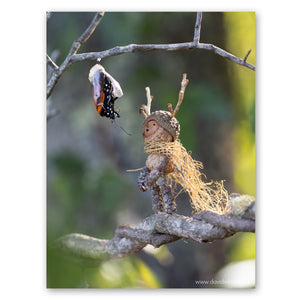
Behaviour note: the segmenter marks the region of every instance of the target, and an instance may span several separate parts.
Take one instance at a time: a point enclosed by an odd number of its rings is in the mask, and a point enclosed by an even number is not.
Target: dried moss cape
[[[225,213],[228,202],[228,193],[224,188],[222,182],[204,182],[205,175],[201,171],[203,167],[202,163],[193,159],[178,139],[180,131],[180,125],[175,116],[178,111],[183,99],[184,94],[188,81],[184,73],[179,94],[178,103],[173,111],[172,104],[168,104],[168,111],[159,110],[151,113],[151,103],[153,98],[150,94],[150,89],[146,87],[147,105],[143,105],[140,109],[140,113],[144,116],[143,133],[145,145],[144,151],[149,154],[146,165],[141,172],[138,181],[140,189],[143,191],[150,189],[152,197],[152,207],[155,212],[164,212],[171,213],[176,212],[176,205],[172,187],[180,185],[182,191],[186,191],[189,196],[191,205],[195,213],[202,210],[212,210],[219,213]],[[157,182],[160,177],[162,179],[160,184]]]

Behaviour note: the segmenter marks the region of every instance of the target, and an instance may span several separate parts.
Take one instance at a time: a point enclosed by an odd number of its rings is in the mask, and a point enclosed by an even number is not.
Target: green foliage
[[[227,259],[228,259],[228,262],[233,262],[251,259],[255,259],[255,235],[252,233],[239,233],[234,237],[234,242],[230,244],[229,251]]]
[[[231,83],[232,85],[234,106],[236,115],[235,140],[235,153],[234,157],[235,163],[234,175],[236,187],[236,192],[244,193],[252,195],[255,195],[255,73],[243,68],[239,68],[233,64],[230,67],[232,80]],[[245,55],[249,49],[252,49],[247,61],[251,63],[255,63],[255,13],[251,12],[242,12],[238,13],[228,13],[224,14],[227,37],[227,42],[228,50],[233,53],[240,53]]]
[[[48,249],[47,264],[47,287],[50,288],[159,288],[162,286],[156,276],[146,264],[138,258],[132,257],[128,257],[121,259],[116,259],[107,261],[95,267],[91,267],[83,266],[67,260],[67,258],[58,256],[52,249]]]

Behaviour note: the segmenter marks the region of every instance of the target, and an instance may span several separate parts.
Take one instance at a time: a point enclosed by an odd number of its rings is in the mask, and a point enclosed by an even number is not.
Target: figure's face
[[[152,120],[148,122],[144,125],[143,130],[143,134],[144,138],[147,138],[155,133],[156,133],[159,128],[159,127],[158,123],[154,120]]]
[[[143,125],[143,131],[144,141],[147,142],[152,142],[159,141],[170,142],[173,140],[171,134],[166,130],[158,124],[158,122],[154,120],[151,120],[149,121]]]

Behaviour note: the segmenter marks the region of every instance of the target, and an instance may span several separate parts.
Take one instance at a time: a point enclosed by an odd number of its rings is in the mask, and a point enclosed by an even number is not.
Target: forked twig
[[[172,104],[169,103],[168,106],[168,108],[173,117],[176,115],[179,109],[181,104],[184,97],[185,90],[187,85],[188,85],[189,80],[187,78],[187,74],[184,73],[183,76],[183,78],[181,82],[181,88],[179,93],[178,100],[177,104],[174,110],[172,108]]]

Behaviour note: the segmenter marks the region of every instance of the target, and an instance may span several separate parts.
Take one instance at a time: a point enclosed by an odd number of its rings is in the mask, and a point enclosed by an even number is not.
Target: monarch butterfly
[[[96,64],[90,69],[89,76],[89,80],[93,87],[93,96],[94,104],[99,115],[105,117],[112,119],[119,118],[120,116],[118,110],[114,108],[114,103],[119,97],[123,96],[123,92],[119,83],[108,73],[105,70],[100,64]]]

